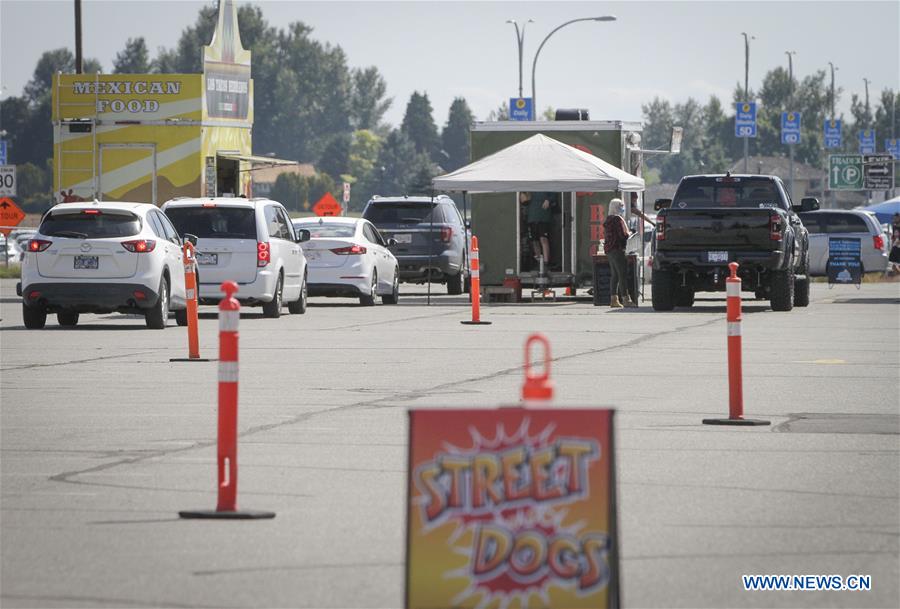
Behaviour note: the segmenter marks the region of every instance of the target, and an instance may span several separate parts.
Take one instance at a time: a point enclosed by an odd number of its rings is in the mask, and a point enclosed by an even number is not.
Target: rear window
[[[165,210],[165,214],[172,222],[179,234],[193,234],[200,238],[224,238],[247,239],[255,240],[257,236],[255,210],[251,208],[241,207],[170,207]]]
[[[398,202],[394,203],[378,203],[368,206],[363,217],[376,225],[395,224],[441,223],[445,221],[438,205],[430,203]]]
[[[767,179],[727,177],[709,178],[688,178],[681,182],[673,199],[672,208],[677,209],[720,207],[765,208],[775,207],[784,209],[780,194],[774,181]]]
[[[60,237],[81,238],[90,239],[94,238],[125,237],[137,235],[141,230],[141,221],[136,215],[129,213],[110,213],[99,210],[88,210],[100,213],[56,213],[52,212],[46,216],[42,222],[39,230],[43,235]]]
[[[864,219],[856,214],[830,213],[827,212],[823,213],[802,213],[798,215],[810,234],[831,234],[838,233],[869,232],[869,228]]]
[[[305,229],[310,231],[311,238],[341,238],[354,237],[356,230],[355,225],[348,224],[328,223],[308,223],[304,224],[296,224],[294,229]]]

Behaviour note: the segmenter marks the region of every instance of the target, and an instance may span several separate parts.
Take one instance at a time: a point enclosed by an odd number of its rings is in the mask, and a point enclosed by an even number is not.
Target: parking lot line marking
[[[804,360],[794,361],[791,363],[804,363],[826,365],[832,365],[847,364],[848,362],[842,359],[820,359],[816,360]]]

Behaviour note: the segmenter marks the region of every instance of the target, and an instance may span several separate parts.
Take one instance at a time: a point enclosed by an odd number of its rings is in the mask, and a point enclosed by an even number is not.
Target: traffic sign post
[[[863,159],[861,155],[853,154],[834,154],[829,156],[829,190],[863,190]]]
[[[0,168],[0,196],[17,196],[16,165],[2,165]]]
[[[859,154],[874,154],[876,150],[876,132],[872,129],[868,129],[864,130],[860,130],[858,134],[859,144]]]
[[[757,137],[756,102],[737,102],[735,105],[735,136],[741,138],[753,138]]]
[[[894,182],[894,170],[893,155],[883,153],[881,154],[874,154],[864,155],[863,160],[863,175],[864,173],[863,188],[866,190],[888,190],[893,188]]]
[[[801,117],[802,113],[798,112],[783,112],[781,119],[781,144],[794,145],[801,143]]]
[[[0,140],[0,165],[6,165],[8,161],[8,144],[6,140]]]
[[[532,98],[510,98],[509,107],[509,116],[510,120],[521,121],[527,121],[534,120],[532,113],[533,111],[533,107]]]
[[[842,146],[841,119],[826,119],[824,122],[824,139],[825,147],[829,149],[834,148],[839,148]]]

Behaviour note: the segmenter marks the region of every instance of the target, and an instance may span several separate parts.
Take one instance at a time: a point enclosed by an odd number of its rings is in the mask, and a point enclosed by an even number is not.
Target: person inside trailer
[[[545,274],[549,269],[550,257],[550,234],[552,227],[554,210],[558,207],[555,193],[535,193],[521,192],[519,196],[520,204],[526,208],[526,218],[528,238],[531,242],[535,259],[538,263],[538,269],[542,259]]]

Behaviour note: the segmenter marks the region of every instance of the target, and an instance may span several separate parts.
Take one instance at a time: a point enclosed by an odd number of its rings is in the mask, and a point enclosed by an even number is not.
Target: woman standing
[[[613,198],[609,204],[607,217],[604,222],[605,237],[604,244],[604,251],[607,256],[611,270],[610,301],[610,308],[621,308],[625,306],[636,306],[636,304],[628,298],[626,290],[627,265],[625,252],[626,244],[630,234],[624,219],[625,207],[624,202],[618,198]]]

